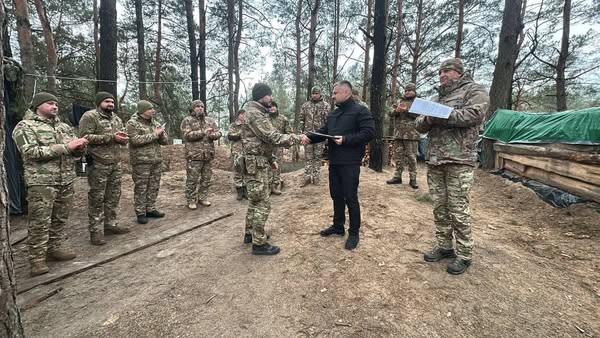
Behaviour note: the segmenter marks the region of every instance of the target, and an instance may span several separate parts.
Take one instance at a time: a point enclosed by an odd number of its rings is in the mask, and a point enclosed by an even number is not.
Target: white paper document
[[[447,119],[453,110],[453,108],[448,106],[430,101],[424,99],[416,98],[412,104],[409,112],[417,114],[435,117],[440,118]]]

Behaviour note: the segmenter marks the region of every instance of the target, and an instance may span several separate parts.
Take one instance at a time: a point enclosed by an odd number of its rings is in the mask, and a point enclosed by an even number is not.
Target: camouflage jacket
[[[261,104],[255,101],[250,101],[246,106],[246,113],[242,129],[243,154],[246,160],[261,157],[256,161],[264,161],[266,158],[270,164],[274,161],[273,154],[273,146],[289,146],[300,143],[301,138],[299,135],[291,134],[282,134],[275,128],[271,122],[266,108]],[[261,162],[256,164],[260,166]]]
[[[302,105],[299,117],[299,132],[304,133],[310,131],[314,131],[322,127],[325,123],[326,117],[330,110],[330,105],[326,102],[322,99],[315,101],[309,100]]]
[[[215,155],[215,150],[214,141],[219,139],[222,135],[213,119],[207,116],[197,117],[190,115],[183,119],[180,126],[182,136],[185,141],[186,160],[199,160],[206,161],[214,159]],[[206,129],[213,128],[214,130],[212,134],[208,135],[206,133]]]
[[[275,129],[280,133],[285,134],[289,134],[294,133],[288,119],[285,115],[279,113],[273,114],[269,114],[270,121]],[[274,153],[273,156],[277,162],[283,156],[283,149],[280,147],[274,149]]]
[[[415,120],[419,115],[407,112],[410,108],[415,98],[406,98],[404,97],[400,99],[399,103],[403,103],[407,105],[407,109],[399,112],[394,108],[391,109],[388,114],[391,118],[394,126],[394,139],[411,140],[419,140],[419,134],[415,127]]]
[[[155,129],[162,126],[154,119],[148,119],[144,118],[138,114],[136,114],[126,123],[127,133],[129,136],[129,148],[130,164],[144,163],[157,163],[162,162],[161,145],[168,145],[168,137],[165,131],[161,136],[156,136]]]
[[[123,124],[121,120],[114,112],[110,116],[98,109],[88,111],[82,115],[79,125],[79,132],[81,137],[88,135],[89,144],[88,147],[88,152],[92,157],[94,161],[106,165],[120,163],[121,159],[121,145],[115,141],[114,134],[118,131],[123,131]]]
[[[230,124],[228,130],[228,139],[230,140],[231,144],[231,153],[235,155],[237,154],[241,154],[242,152],[242,146],[241,131],[242,125],[239,121],[235,121],[231,123]]]
[[[76,177],[74,157],[81,157],[85,151],[72,151],[68,149],[67,144],[76,137],[71,127],[57,118],[48,119],[32,113],[27,115],[29,119],[20,121],[16,126],[13,132],[12,137],[22,156],[26,186],[45,185],[64,185],[72,183]]]
[[[477,158],[477,151],[476,144],[478,137],[479,127],[489,106],[489,97],[484,87],[476,83],[465,74],[462,78],[450,81],[447,85],[436,88],[438,95],[431,100],[454,108],[448,119],[433,118],[432,124],[427,123],[424,116],[419,116],[416,121],[417,130],[422,133],[428,132],[429,144],[428,143],[429,165],[439,165],[448,163],[465,164],[474,166]]]

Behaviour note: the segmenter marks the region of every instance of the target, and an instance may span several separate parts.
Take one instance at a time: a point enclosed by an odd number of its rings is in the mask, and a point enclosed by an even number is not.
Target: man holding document
[[[480,125],[489,106],[489,97],[484,87],[474,82],[469,75],[464,73],[464,68],[460,59],[449,59],[441,63],[439,71],[440,85],[437,89],[438,95],[429,102],[417,99],[413,104],[410,111],[421,114],[415,121],[417,130],[422,133],[428,132],[429,143],[428,150],[429,155],[428,166],[428,183],[433,202],[433,211],[436,230],[436,245],[432,250],[424,254],[424,259],[429,262],[438,261],[445,258],[454,258],[447,266],[447,272],[451,274],[462,274],[471,263],[473,243],[471,231],[471,212],[469,206],[469,192],[473,182],[473,173],[477,158],[476,142]],[[456,247],[453,246],[453,236],[456,242]]]
[[[352,99],[352,85],[347,81],[340,81],[334,85],[333,94],[335,101],[336,109],[328,114],[324,125],[315,132],[307,132],[302,139],[302,144],[318,143],[329,139],[329,187],[334,209],[333,225],[320,232],[321,236],[326,237],[334,234],[343,236],[345,232],[344,226],[345,222],[345,208],[348,207],[349,215],[349,235],[345,244],[346,249],[351,250],[357,247],[359,240],[359,230],[361,221],[358,197],[358,190],[360,170],[360,165],[365,153],[365,146],[374,136],[374,120],[369,110]]]

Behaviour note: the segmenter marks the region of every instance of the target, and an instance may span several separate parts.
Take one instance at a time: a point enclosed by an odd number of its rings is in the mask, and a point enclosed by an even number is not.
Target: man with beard
[[[393,119],[394,127],[394,153],[396,165],[396,170],[392,179],[385,182],[388,184],[402,184],[402,175],[404,167],[408,166],[410,179],[409,184],[413,189],[419,189],[416,182],[417,168],[417,158],[419,134],[416,130],[415,125],[415,120],[419,115],[408,112],[416,96],[416,85],[412,83],[408,83],[405,87],[405,94],[399,101],[396,107],[389,112],[389,116]]]
[[[270,186],[269,171],[278,167],[273,157],[273,146],[291,146],[300,142],[302,136],[293,134],[283,134],[277,131],[270,121],[268,113],[272,99],[272,90],[267,84],[257,83],[252,90],[252,100],[245,105],[246,114],[242,128],[242,136],[244,163],[244,176],[246,183],[249,203],[246,218],[244,243],[252,243],[252,255],[274,255],[280,253],[280,248],[270,244],[264,228],[271,210],[270,197],[271,188]]]
[[[181,134],[185,141],[185,149],[187,162],[186,181],[186,188],[185,192],[189,210],[193,210],[197,209],[197,203],[207,207],[212,204],[208,199],[208,190],[210,186],[212,174],[212,162],[215,156],[215,150],[214,141],[219,139],[222,135],[213,119],[206,116],[204,103],[200,100],[194,100],[190,110],[190,115],[183,119],[180,126]]]
[[[299,117],[299,133],[305,133],[314,131],[321,127],[325,122],[326,117],[330,110],[330,105],[324,101],[321,95],[321,89],[315,86],[311,90],[311,99],[302,105]],[[316,185],[320,184],[320,179],[321,157],[325,146],[321,143],[309,144],[305,145],[305,166],[304,179],[301,185],[303,187],[311,183]]]
[[[347,81],[340,81],[334,85],[333,94],[335,99],[336,109],[327,115],[326,123],[316,131],[321,135],[309,134],[303,136],[302,143],[305,144],[323,142],[328,134],[334,137],[329,140],[329,188],[334,210],[333,225],[321,231],[321,236],[326,237],[334,234],[344,236],[345,210],[347,205],[349,216],[349,235],[345,244],[345,249],[352,250],[357,247],[359,240],[359,231],[361,223],[361,217],[358,196],[358,190],[361,162],[365,154],[365,146],[374,136],[375,130],[373,117],[367,108],[352,99],[352,85]]]
[[[439,71],[440,86],[436,89],[438,93],[432,101],[454,108],[447,119],[419,116],[416,121],[416,127],[419,132],[428,134],[429,141],[428,150],[428,172],[427,176],[429,189],[433,202],[436,244],[433,249],[424,254],[424,261],[433,262],[446,258],[454,258],[447,266],[447,272],[451,274],[463,274],[471,263],[473,246],[471,217],[469,192],[474,180],[473,173],[477,158],[477,149],[476,145],[480,125],[489,106],[489,97],[484,87],[474,82],[470,76],[464,72],[464,68],[460,59],[452,58],[442,62]],[[456,247],[452,246],[455,238]]]
[[[87,137],[89,141],[87,160],[88,166],[88,181],[90,188],[88,194],[88,207],[90,239],[93,245],[102,245],[106,243],[104,234],[122,234],[130,232],[128,228],[117,225],[117,214],[121,191],[122,170],[121,165],[121,145],[128,143],[128,135],[123,130],[123,124],[121,120],[114,112],[115,100],[112,94],[105,92],[97,92],[95,99],[96,109],[88,111],[81,118],[79,128],[81,137]]]

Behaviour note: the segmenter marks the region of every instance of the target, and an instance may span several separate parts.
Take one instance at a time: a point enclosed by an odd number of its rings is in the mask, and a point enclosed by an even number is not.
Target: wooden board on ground
[[[591,152],[592,146],[588,146],[590,150],[586,151],[561,148],[556,147],[556,145],[549,145],[545,146],[537,145],[513,144],[507,144],[496,142],[493,149],[497,152],[515,155],[526,155],[548,157],[585,163],[594,164],[600,164],[600,154],[598,153]]]
[[[232,216],[233,212],[228,212],[215,210],[202,218],[184,221],[175,226],[168,228],[163,232],[129,242],[125,243],[120,243],[112,248],[107,244],[107,250],[96,256],[83,260],[75,259],[61,264],[46,274],[24,280],[17,283],[18,294],[28,291],[40,285],[46,285],[85,271],[102,264],[110,262],[116,259],[138,251],[201,227],[209,225],[219,220]]]
[[[564,160],[546,157],[541,157],[525,155],[519,155],[503,153],[498,153],[498,156],[524,165],[541,169],[545,171],[557,174],[594,185],[600,187],[600,166],[591,165]]]

